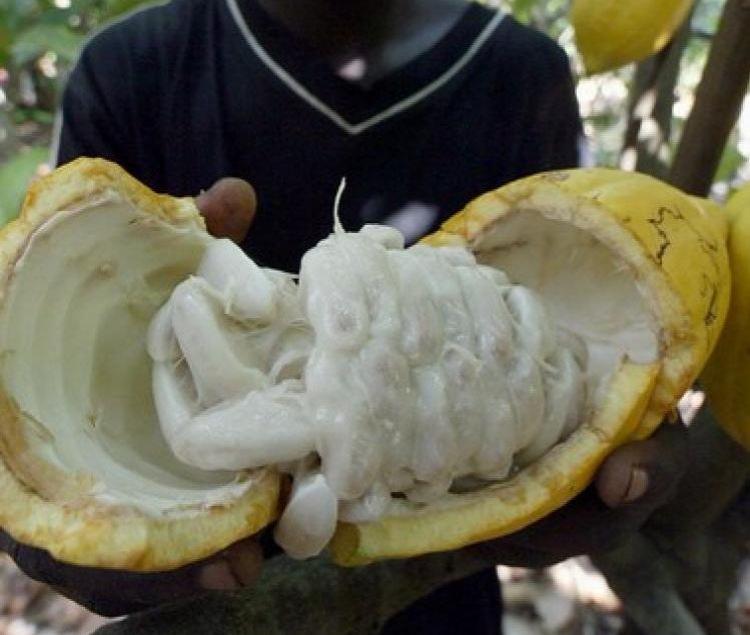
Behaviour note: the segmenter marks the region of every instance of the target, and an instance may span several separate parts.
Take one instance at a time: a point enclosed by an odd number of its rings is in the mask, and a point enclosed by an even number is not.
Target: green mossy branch
[[[323,558],[299,562],[281,556],[268,561],[261,577],[253,587],[232,593],[213,593],[136,615],[98,630],[98,635],[204,635],[218,633],[225,635],[321,635],[378,633],[387,619],[439,586],[475,573],[488,566],[487,562],[465,551],[430,555],[409,560],[387,561],[360,568],[342,568]]]
[[[750,491],[747,486],[750,475],[750,454],[733,441],[716,425],[710,412],[704,408],[689,429],[690,466],[676,497],[656,514],[642,530],[617,549],[593,558],[623,602],[626,612],[642,634],[649,635],[722,635],[729,632],[728,599],[736,586],[739,564],[748,556],[750,541]]]

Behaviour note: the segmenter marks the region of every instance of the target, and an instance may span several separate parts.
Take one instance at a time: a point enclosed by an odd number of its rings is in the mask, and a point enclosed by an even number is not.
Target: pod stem
[[[359,568],[340,568],[325,557],[301,562],[282,556],[270,559],[257,583],[248,589],[227,593],[215,592],[138,614],[99,629],[98,635],[121,635],[129,632],[144,635],[184,635],[214,633],[237,635],[260,633],[264,635],[362,633],[378,633],[388,619],[439,586],[470,575],[488,567],[490,563],[473,553],[464,550],[450,553],[432,554],[408,560],[386,561]]]

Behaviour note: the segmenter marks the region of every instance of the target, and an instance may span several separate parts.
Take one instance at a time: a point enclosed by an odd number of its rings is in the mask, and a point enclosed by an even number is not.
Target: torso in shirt
[[[106,117],[111,144],[75,142],[62,137],[61,160],[80,154],[99,154],[117,161],[155,189],[178,195],[192,195],[222,176],[239,176],[251,182],[258,192],[259,211],[244,248],[263,265],[296,271],[302,253],[332,230],[334,196],[342,176],[349,180],[340,211],[344,225],[353,230],[367,222],[385,222],[399,227],[410,242],[438,227],[440,222],[478,194],[531,172],[576,164],[578,123],[566,57],[552,42],[508,18],[477,4],[465,4],[436,40],[415,56],[409,54],[368,87],[342,78],[326,57],[251,0],[178,0],[166,6],[145,11],[100,35],[90,45],[74,75],[94,75],[90,82],[101,89],[99,110],[88,117]],[[74,137],[76,111],[68,98],[69,137]],[[84,135],[91,125],[82,120],[78,126]]]
[[[498,13],[475,4],[456,6],[457,0],[421,0],[402,4],[416,10],[430,2],[440,9],[399,24],[406,32],[392,31],[361,46],[340,46],[327,51],[273,17],[255,0],[175,0],[169,4],[143,11],[98,35],[84,51],[65,94],[58,159],[62,163],[81,155],[100,156],[116,161],[154,189],[176,195],[193,195],[223,176],[239,176],[252,182],[258,192],[259,210],[244,247],[261,264],[296,272],[302,254],[332,229],[334,194],[343,175],[349,181],[339,213],[348,229],[375,222],[397,225],[411,242],[430,231],[475,196],[515,178],[540,170],[567,167],[576,164],[579,121],[567,59],[555,43]],[[498,633],[499,595],[493,570],[473,579],[459,582],[401,614],[387,633],[457,633]],[[364,59],[365,72],[357,76],[351,62]],[[325,0],[332,5],[369,0]],[[301,6],[303,0],[284,0],[288,6]]]

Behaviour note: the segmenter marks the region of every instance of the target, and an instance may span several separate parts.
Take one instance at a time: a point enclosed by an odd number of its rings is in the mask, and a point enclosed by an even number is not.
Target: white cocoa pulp
[[[554,325],[537,293],[512,283],[498,268],[478,264],[468,249],[419,246],[404,249],[401,234],[387,227],[367,226],[357,233],[338,231],[305,254],[297,284],[291,275],[260,268],[227,239],[211,242],[195,275],[178,285],[152,322],[147,345],[154,364],[153,390],[162,432],[178,459],[204,470],[236,470],[274,465],[295,476],[291,495],[276,530],[276,539],[291,556],[303,558],[319,554],[331,537],[337,521],[368,522],[386,514],[394,497],[427,504],[466,484],[506,479],[515,465],[530,463],[566,436],[585,418],[587,387],[587,349],[580,338]]]

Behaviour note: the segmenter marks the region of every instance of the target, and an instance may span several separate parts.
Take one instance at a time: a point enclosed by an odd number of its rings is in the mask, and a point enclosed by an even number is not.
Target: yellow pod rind
[[[103,503],[90,494],[91,479],[86,475],[73,475],[63,472],[30,451],[27,436],[28,420],[0,385],[0,526],[20,542],[46,550],[55,558],[75,565],[142,571],[168,570],[202,559],[259,530],[274,519],[278,514],[279,475],[271,470],[257,472],[249,490],[230,503],[156,517],[131,508]],[[204,232],[204,223],[192,200],[157,195],[113,164],[102,160],[80,159],[61,168],[30,186],[20,217],[0,231],[0,306],[5,300],[15,264],[21,257],[34,231],[57,213],[104,194],[114,192],[145,214],[189,231]]]
[[[622,442],[649,436],[696,378],[720,333],[729,302],[730,276],[724,241],[726,226],[717,210],[649,176],[606,169],[581,169],[540,174],[517,181],[476,199],[423,242],[436,246],[465,245],[481,254],[481,238],[496,225],[516,212],[533,211],[584,229],[619,255],[632,268],[661,328],[661,363],[649,366],[626,365],[613,380],[602,410],[578,432],[501,487],[478,493],[471,502],[453,508],[388,518],[376,523],[341,526],[330,547],[336,561],[346,565],[453,548],[516,531],[566,503],[586,486],[603,458]]]
[[[414,513],[412,508],[374,523],[340,526],[330,548],[336,561],[346,565],[449,549],[516,531],[566,503],[586,486],[602,460],[620,443],[649,434],[692,382],[717,339],[729,301],[729,277],[722,217],[708,206],[648,177],[608,170],[577,170],[532,176],[482,196],[450,220],[425,243],[476,246],[484,235],[516,211],[531,210],[579,227],[612,249],[633,270],[660,328],[663,348],[656,363],[638,365],[626,361],[615,374],[604,400],[591,419],[550,452],[505,483]],[[274,471],[259,471],[251,488],[229,503],[192,510],[192,514],[155,517],[127,507],[109,505],[87,495],[91,485],[84,475],[66,474],[27,451],[23,414],[0,385],[0,523],[16,540],[45,549],[60,560],[80,565],[146,571],[171,569],[203,558],[264,527],[278,515],[279,477]],[[60,169],[31,188],[20,218],[0,233],[0,307],[4,301],[15,266],[35,230],[56,213],[112,191],[145,214],[189,231],[204,232],[203,222],[192,200],[158,196],[112,164],[97,160],[80,160]]]
[[[726,224],[717,208],[649,176],[603,168],[593,168],[546,173],[522,179],[478,199],[444,225],[443,232],[460,236],[470,245],[493,222],[514,210],[541,210],[569,220],[587,230],[615,250],[637,273],[661,325],[665,364],[656,385],[653,397],[636,436],[640,438],[649,435],[689,387],[704,365],[718,338],[728,311],[731,283],[729,263],[725,246]]]
[[[730,199],[726,209],[727,215],[730,219],[729,254],[732,273],[732,298],[728,316],[720,339],[701,377],[702,383],[706,390],[709,402],[720,424],[737,442],[750,452],[750,186],[745,186]]]
[[[632,430],[636,427],[647,404],[650,392],[658,372],[658,365],[640,365],[627,364],[617,373],[604,403],[593,420],[583,425],[564,442],[556,446],[536,462],[505,483],[471,494],[463,494],[454,501],[425,511],[387,517],[379,522],[356,525],[340,524],[330,546],[333,559],[342,566],[355,566],[386,558],[403,558],[431,552],[448,550],[506,535],[525,527],[565,504],[587,486],[601,462],[622,441],[623,431]]]
[[[686,18],[693,4],[693,0],[635,0],[625,3],[614,0],[574,0],[571,11],[571,21],[574,27],[577,46],[581,54],[588,74],[595,74],[611,70],[630,63],[640,61],[662,50],[671,40],[675,32]]]

